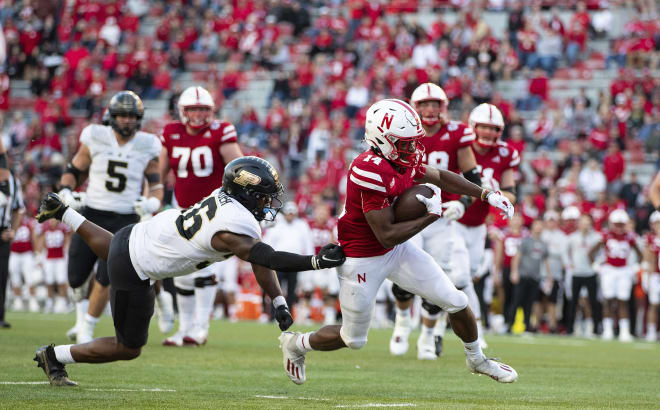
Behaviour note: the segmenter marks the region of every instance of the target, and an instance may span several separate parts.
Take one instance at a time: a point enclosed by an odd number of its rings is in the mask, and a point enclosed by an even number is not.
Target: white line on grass
[[[285,396],[265,395],[255,395],[254,397],[258,398],[275,399],[296,400],[303,400],[324,401],[329,401],[330,399],[325,398],[321,398],[299,397],[289,397]]]
[[[176,392],[176,390],[170,389],[151,388],[137,389],[104,389],[92,388],[88,388],[84,390],[86,390],[90,391],[105,392]]]
[[[410,403],[364,403],[366,404],[344,405],[338,405],[334,408],[363,408],[386,407],[416,407],[416,404]]]
[[[32,385],[45,384],[49,384],[49,382],[47,381],[20,381],[16,382],[10,381],[0,381],[0,385]]]

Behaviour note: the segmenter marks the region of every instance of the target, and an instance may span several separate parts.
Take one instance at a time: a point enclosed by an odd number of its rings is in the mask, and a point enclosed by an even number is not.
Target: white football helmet
[[[615,210],[611,212],[608,219],[609,223],[614,224],[623,224],[628,223],[629,219],[628,215],[624,210],[620,209],[615,209]]]
[[[421,144],[417,144],[418,140],[426,135],[421,123],[419,116],[411,106],[403,101],[396,99],[384,99],[373,104],[367,111],[365,125],[365,140],[371,147],[375,149],[386,159],[398,165],[405,167],[412,167],[418,164],[423,153]]]
[[[212,96],[206,89],[200,86],[192,86],[183,91],[179,98],[177,106],[181,123],[194,129],[202,128],[210,124],[215,106]],[[209,114],[199,115],[200,116],[194,115],[192,116],[185,112],[185,109],[191,107],[208,107],[210,110]]]
[[[418,114],[420,115],[422,123],[426,126],[432,126],[438,123],[445,124],[449,122],[448,107],[449,101],[443,89],[437,85],[432,83],[423,83],[414,90],[411,97],[411,103],[415,108]],[[440,105],[439,109],[430,107],[422,109],[419,104],[426,101],[438,101]]]
[[[483,103],[474,108],[470,114],[468,122],[470,127],[472,128],[476,136],[476,143],[485,148],[491,148],[495,146],[499,140],[505,125],[502,114],[496,106],[487,103]],[[483,132],[478,132],[476,128],[477,125],[484,125],[494,127],[493,131]]]

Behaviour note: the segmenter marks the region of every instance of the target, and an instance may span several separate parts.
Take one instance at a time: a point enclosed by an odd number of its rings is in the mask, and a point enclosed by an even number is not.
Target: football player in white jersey
[[[115,232],[123,227],[139,220],[139,213],[152,213],[160,208],[163,194],[163,188],[158,170],[158,159],[162,145],[156,135],[139,131],[144,111],[142,100],[132,91],[121,91],[112,97],[108,105],[109,125],[91,124],[84,128],[81,134],[79,148],[61,177],[59,194],[64,204],[75,209],[82,208],[82,215],[110,232]],[[87,281],[98,258],[80,236],[74,234],[69,249],[68,280],[73,291],[77,314],[76,325],[66,334],[71,338],[77,337],[78,343],[90,341],[96,324],[107,303],[109,295],[106,262],[98,260],[97,272],[89,299],[89,307],[86,302]],[[89,177],[85,201],[72,192]],[[144,179],[149,183],[149,198],[142,197]]]
[[[185,210],[169,209],[148,220],[125,227],[114,235],[91,222],[74,210],[64,205],[56,194],[51,193],[42,201],[38,218],[41,222],[53,218],[61,220],[80,236],[101,259],[107,260],[115,336],[95,339],[88,343],[75,345],[45,346],[38,349],[34,359],[47,375],[52,385],[69,386],[77,384],[68,379],[64,366],[74,362],[101,363],[137,358],[147,341],[149,322],[154,310],[155,293],[152,284],[155,280],[186,275],[212,263],[225,260],[233,255],[251,263],[256,279],[267,295],[272,298],[277,322],[283,331],[294,323],[274,271],[301,271],[331,268],[342,264],[345,259],[342,247],[329,243],[316,255],[301,255],[276,251],[261,241],[260,221],[273,219],[281,206],[280,195],[284,192],[276,171],[266,160],[255,157],[241,157],[227,164],[221,187],[193,206]]]

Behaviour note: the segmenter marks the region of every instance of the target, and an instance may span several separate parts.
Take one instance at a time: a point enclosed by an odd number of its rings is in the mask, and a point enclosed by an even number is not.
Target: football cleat
[[[173,335],[163,340],[162,345],[165,346],[174,346],[178,347],[183,346],[183,339],[185,335],[183,331],[178,331]]]
[[[54,345],[51,344],[40,348],[35,352],[35,356],[33,360],[37,362],[38,366],[43,369],[49,380],[51,385],[56,386],[78,386],[76,382],[70,380],[65,369],[65,365],[56,360],[54,349]]]
[[[306,379],[305,368],[305,353],[300,351],[296,345],[297,337],[301,334],[298,332],[284,332],[279,336],[280,346],[283,353],[283,365],[289,379],[296,384],[300,385],[304,383]]]
[[[614,334],[612,329],[605,329],[602,334],[602,339],[606,341],[610,341],[614,339]]]
[[[618,339],[621,343],[622,342],[626,343],[633,342],[633,338],[629,331],[628,332],[620,331]]]
[[[421,334],[417,341],[417,358],[420,360],[436,360],[438,356],[436,354],[436,348],[434,339],[431,335],[426,337]]]
[[[407,352],[409,347],[408,340],[411,331],[410,318],[405,316],[405,318],[397,316],[395,320],[395,324],[389,346],[391,354],[397,356],[403,355]]]
[[[36,217],[38,222],[42,223],[50,219],[54,218],[59,221],[61,221],[64,213],[68,207],[65,205],[57,194],[51,192],[47,194],[45,198],[41,202],[38,213]]]
[[[435,353],[437,357],[441,357],[443,350],[443,337],[438,335],[434,337],[435,347]]]
[[[206,344],[208,335],[208,329],[203,329],[199,327],[195,327],[183,337],[183,345],[190,345],[201,346]]]
[[[517,372],[513,368],[494,359],[483,357],[479,360],[473,361],[468,358],[466,362],[468,368],[472,373],[479,374],[484,374],[501,383],[511,383],[516,381],[518,376]]]

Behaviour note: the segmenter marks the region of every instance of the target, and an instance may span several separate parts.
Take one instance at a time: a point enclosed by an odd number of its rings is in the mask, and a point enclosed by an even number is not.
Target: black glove
[[[274,313],[275,318],[278,323],[281,330],[284,331],[288,329],[293,323],[293,319],[289,310],[286,305],[281,305],[275,309],[275,315]]]
[[[345,261],[345,256],[342,247],[338,245],[334,244],[327,244],[322,248],[317,255],[312,257],[312,265],[315,270],[330,268],[342,265]]]

